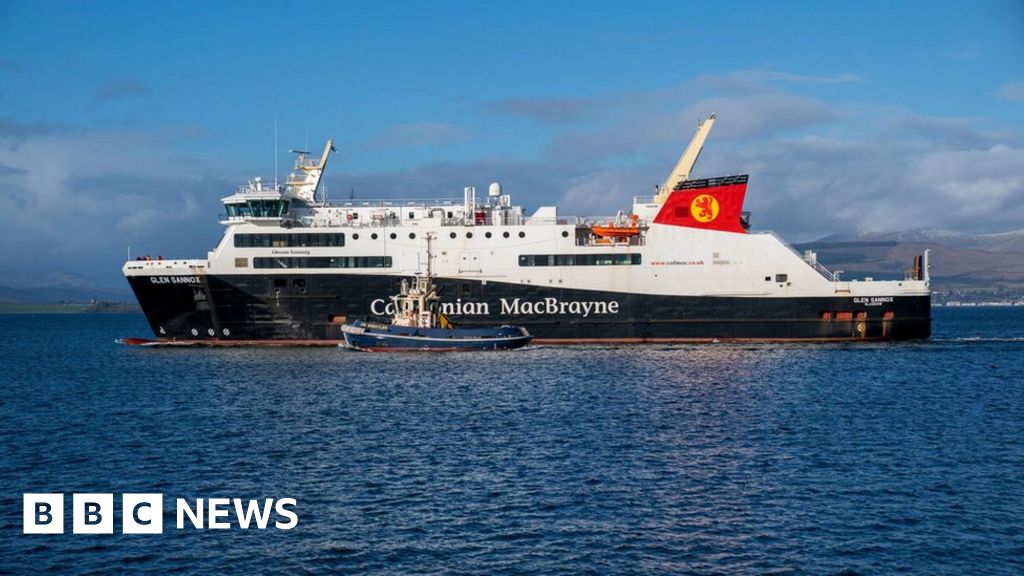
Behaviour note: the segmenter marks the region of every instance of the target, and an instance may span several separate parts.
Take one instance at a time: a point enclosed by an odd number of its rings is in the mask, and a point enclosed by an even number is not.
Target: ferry
[[[743,210],[748,181],[747,174],[693,180],[689,176],[716,118],[713,114],[698,124],[697,131],[655,196],[634,196],[630,213],[597,220],[563,215],[556,206],[539,206],[529,214],[496,182],[481,196],[472,185],[453,198],[325,201],[322,180],[334,147],[328,139],[319,158],[298,150],[294,170],[282,184],[255,178],[222,200],[224,234],[218,245],[201,259],[139,259],[127,261],[122,268],[158,342],[205,345],[340,345],[344,340],[343,325],[357,318],[390,318],[395,312],[391,298],[404,279],[422,272],[428,261],[423,239],[435,235],[435,253],[429,257],[442,295],[441,312],[462,328],[514,325],[529,331],[535,344],[656,343],[743,341],[860,341],[928,338],[932,327],[928,251],[918,255],[897,280],[847,279],[819,264],[813,251],[798,252],[772,232],[751,230],[749,213]]]

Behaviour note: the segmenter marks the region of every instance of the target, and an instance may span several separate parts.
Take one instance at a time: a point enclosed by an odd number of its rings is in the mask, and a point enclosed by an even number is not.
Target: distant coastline
[[[135,303],[131,303],[100,301],[90,302],[23,303],[9,302],[0,302],[0,314],[63,314],[86,313],[141,313],[141,308]]]

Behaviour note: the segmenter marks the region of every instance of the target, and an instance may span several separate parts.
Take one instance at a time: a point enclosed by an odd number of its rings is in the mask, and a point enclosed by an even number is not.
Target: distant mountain
[[[834,235],[794,246],[799,250],[813,250],[818,253],[818,261],[830,269],[844,271],[843,277],[850,278],[870,276],[879,279],[901,278],[904,271],[912,266],[914,256],[930,248],[932,286],[937,300],[961,300],[1010,299],[1024,297],[1024,230],[995,234],[973,234],[942,230],[917,230],[913,231],[850,235]]]
[[[1013,252],[1024,253],[1024,230],[1020,230],[993,234],[974,234],[938,229],[925,229],[912,231],[877,233],[854,235],[833,235],[818,240],[813,243],[872,242],[893,242],[903,244],[929,244],[968,249],[974,249],[992,252]]]
[[[75,273],[63,270],[58,270],[40,274],[0,274],[0,302],[27,304],[38,304],[64,302],[87,303],[94,301],[119,302],[133,302],[134,298],[127,286],[123,288],[113,288],[99,285],[89,279]]]

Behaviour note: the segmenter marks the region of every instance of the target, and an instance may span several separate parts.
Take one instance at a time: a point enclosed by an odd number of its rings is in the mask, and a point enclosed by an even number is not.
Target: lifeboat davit
[[[591,227],[591,232],[598,237],[614,239],[629,238],[639,234],[638,215],[632,214],[629,218],[629,225],[622,222],[609,223],[604,225],[595,225]]]

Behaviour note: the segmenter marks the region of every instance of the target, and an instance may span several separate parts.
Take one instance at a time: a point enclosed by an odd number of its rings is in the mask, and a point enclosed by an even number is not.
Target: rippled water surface
[[[931,342],[843,345],[718,345],[585,348],[532,347],[518,352],[433,355],[364,354],[333,349],[141,349],[114,345],[115,337],[149,334],[141,315],[0,315],[0,572],[354,573],[529,574],[805,573],[810,574],[1018,574],[1024,572],[1024,308],[937,309]],[[73,535],[68,511],[64,536],[22,535],[22,495],[25,491],[62,493],[87,492],[127,492],[159,492],[165,495],[165,532],[156,536],[120,535],[120,511],[113,536]],[[176,497],[296,498],[299,523],[293,530],[175,530]]]

